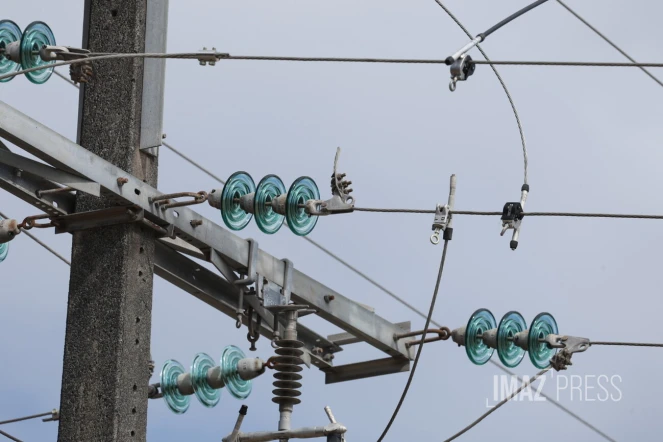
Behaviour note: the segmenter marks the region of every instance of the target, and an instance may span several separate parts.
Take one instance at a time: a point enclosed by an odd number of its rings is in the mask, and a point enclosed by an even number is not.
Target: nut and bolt
[[[324,296],[324,300],[327,304],[335,299],[335,296],[333,295],[326,295]]]
[[[118,179],[117,177],[117,182],[120,187],[129,182],[128,178],[124,177],[119,177]]]
[[[195,228],[195,227],[200,226],[204,223],[203,222],[202,220],[191,220],[190,223],[191,226]]]

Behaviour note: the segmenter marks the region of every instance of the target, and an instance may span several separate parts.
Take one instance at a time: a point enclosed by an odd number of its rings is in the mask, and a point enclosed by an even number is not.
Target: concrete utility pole
[[[65,344],[58,441],[146,441],[147,396],[155,240],[155,232],[137,223],[88,230],[74,233]],[[165,64],[162,60],[121,59],[94,63],[95,79],[81,90],[79,116],[78,144],[153,186],[157,185],[157,151],[162,135],[163,84]],[[85,0],[83,47],[95,52],[165,52],[168,0]],[[100,209],[113,205],[110,199],[80,194],[76,201],[76,212]]]

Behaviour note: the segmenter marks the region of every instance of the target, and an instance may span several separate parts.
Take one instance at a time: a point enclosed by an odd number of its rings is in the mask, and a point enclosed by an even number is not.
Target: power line
[[[44,413],[38,414],[18,418],[2,421],[0,421],[0,425],[24,421],[27,420],[34,419],[47,416],[53,416],[54,412],[54,411],[55,410]]]
[[[442,276],[446,257],[449,240],[445,240],[438,274],[436,283],[429,310],[425,323],[420,345],[418,347],[414,361],[405,386],[399,401],[388,423],[377,442],[381,442],[389,431],[398,414],[408,392],[417,368],[425,341],[427,332],[430,324],[436,301]]]
[[[629,60],[634,63],[638,62],[630,56],[613,42],[604,35],[582,17],[578,13],[572,9],[561,0],[557,0],[557,2],[594,32],[601,38],[609,44],[620,53]],[[663,82],[656,77],[643,67],[639,66],[641,70],[661,86],[663,86]]]
[[[450,437],[443,442],[451,442],[471,429],[483,420],[502,406],[511,399],[519,394],[523,390],[552,368],[553,367],[547,367],[525,382],[513,393],[501,401],[488,411],[482,415],[476,420],[462,430]]]
[[[495,67],[491,65],[491,67],[502,87],[507,97],[512,109],[514,116],[516,120],[522,144],[524,165],[524,184],[528,184],[528,157],[524,132],[522,126],[515,104],[507,87],[501,76]],[[464,26],[446,6],[439,0],[435,0],[436,2],[463,31],[472,40],[472,36]],[[479,44],[477,44],[477,48],[485,59],[486,61],[490,61],[488,56]]]
[[[16,438],[5,432],[1,430],[0,431],[0,435],[1,435],[13,441],[18,442],[22,442],[20,439]]]
[[[527,217],[579,217],[602,218],[644,219],[663,219],[663,215],[631,214],[590,213],[560,212],[523,212],[520,216]],[[428,209],[372,208],[359,208],[355,207],[354,211],[360,212],[379,213],[396,213],[419,214],[434,214],[436,210]],[[501,216],[503,212],[493,211],[467,211],[453,210],[449,213],[453,215],[492,216]]]
[[[419,316],[425,319],[428,317],[425,314],[399,296],[335,254],[311,238],[305,236],[300,238],[302,238],[377,288]],[[545,398],[550,403],[565,413],[610,442],[617,442],[600,430],[561,404],[554,398],[542,392],[541,396]],[[170,144],[163,143],[164,146],[183,159],[206,174],[220,183],[224,185],[225,181],[203,167]],[[517,378],[520,382],[521,378],[514,372],[494,361],[490,360],[489,362],[503,371]],[[443,325],[431,318],[431,322],[439,328]],[[485,212],[496,215],[501,215],[501,212]],[[456,215],[462,212],[456,211]]]
[[[663,67],[663,63],[630,63],[608,62],[578,62],[572,61],[568,62],[564,61],[489,61],[473,60],[472,63],[479,65],[503,65],[526,66],[562,66],[585,67],[636,67],[640,68],[647,67]]]
[[[663,347],[663,344],[653,343],[637,343],[619,342],[597,341],[591,341],[590,344],[592,346],[596,345],[613,346],[625,346],[646,347]]]

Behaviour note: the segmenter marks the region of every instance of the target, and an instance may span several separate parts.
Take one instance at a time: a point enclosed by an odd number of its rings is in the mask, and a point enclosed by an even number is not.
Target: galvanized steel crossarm
[[[112,196],[125,203],[137,205],[144,210],[146,219],[162,226],[174,225],[176,235],[204,251],[215,248],[235,270],[248,268],[249,252],[248,242],[229,232],[187,207],[163,210],[150,203],[148,199],[164,194],[154,188],[18,111],[0,100],[0,136],[55,167],[78,174],[100,184],[104,194]],[[404,343],[394,342],[393,335],[402,332],[397,326],[295,269],[293,276],[293,301],[300,303],[305,303],[316,309],[320,317],[364,340],[371,345],[392,356],[409,358],[410,354]],[[285,267],[284,262],[260,250],[257,265],[258,273],[279,286],[283,286]],[[334,295],[334,300],[328,303],[324,300],[324,295]],[[191,225],[190,220],[201,220],[202,224],[195,227]],[[119,185],[117,178],[126,178],[126,183]]]

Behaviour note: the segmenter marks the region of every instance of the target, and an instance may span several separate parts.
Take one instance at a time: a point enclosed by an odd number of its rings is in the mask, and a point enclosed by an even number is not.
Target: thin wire
[[[4,436],[7,438],[16,442],[23,442],[23,441],[10,435],[7,433],[1,430],[0,431],[0,435]]]
[[[57,70],[54,69],[54,74],[64,80],[75,88],[80,89],[79,85],[78,85],[72,81],[64,75]]]
[[[225,180],[223,180],[199,164],[169,144],[163,141],[163,145],[177,155],[209,176],[222,184],[225,184]]]
[[[524,168],[524,184],[528,184],[528,157],[525,138],[521,122],[514,102],[506,85],[501,76],[495,67],[491,65],[491,69],[492,69],[504,90],[510,104],[516,120],[521,139],[523,152]],[[451,12],[440,0],[435,0],[436,2],[463,31],[471,40],[473,37],[464,26]],[[486,60],[487,61],[491,61],[480,45],[477,44],[477,48]]]
[[[663,344],[653,343],[636,343],[620,342],[596,341],[591,341],[590,344],[591,346],[595,345],[614,346],[625,346],[646,347],[663,347]]]
[[[433,313],[437,297],[445,263],[449,240],[445,240],[438,274],[436,283],[429,310],[425,323],[423,334],[421,339],[421,343],[418,347],[417,352],[408,379],[397,406],[392,415],[388,423],[377,442],[381,442],[389,431],[398,414],[408,392],[417,368],[424,345],[427,333]]]
[[[600,37],[629,60],[634,63],[637,63],[635,59],[634,59],[603,34],[594,27],[576,12],[568,6],[561,0],[556,1],[562,6],[569,12],[593,31]],[[644,67],[640,67],[640,69],[661,86],[663,86],[663,82],[656,77],[646,69]]]
[[[6,424],[23,421],[47,416],[52,416],[53,412],[49,410],[49,412],[33,415],[23,417],[19,418],[2,421],[0,421],[0,425]]]
[[[568,62],[564,61],[485,61],[477,60],[472,63],[479,65],[502,65],[525,66],[562,66],[585,67],[636,67],[640,68],[647,67],[663,67],[663,63],[631,63],[609,62],[578,62],[572,61]]]
[[[64,262],[68,265],[71,265],[70,261],[68,260],[46,244],[30,233],[22,229],[22,234],[26,235],[34,241],[50,252],[55,256]],[[1,212],[0,213],[0,217],[7,219],[10,218]]]
[[[360,63],[375,63],[398,64],[445,64],[445,60],[439,59],[404,59],[382,58],[359,58],[337,57],[305,57],[283,56],[238,56],[230,55],[221,59],[218,61],[231,60],[243,60],[266,61],[285,61],[308,62],[337,62]]]
[[[50,64],[46,64],[2,75],[0,75],[0,80],[10,78],[32,72],[68,65],[86,63],[92,61],[98,61],[123,58],[144,58],[167,59],[196,59],[201,56],[201,52],[194,52],[192,53],[116,53],[71,60],[57,62]]]
[[[501,401],[488,411],[482,415],[476,420],[462,430],[450,437],[443,442],[451,442],[471,429],[514,397],[518,395],[521,391],[537,380],[537,379],[545,374],[552,367],[547,367],[539,372],[533,377],[525,382],[512,394]]]
[[[314,240],[308,237],[301,237],[305,240],[347,268],[367,281],[398,302],[403,305],[416,314],[425,319],[426,315],[390,290],[339,257]],[[611,442],[616,442],[616,441],[582,418],[561,404],[550,396],[542,392],[541,395],[549,402],[604,438]],[[167,143],[163,143],[168,149],[212,178],[225,185],[225,181],[201,166],[183,153]],[[506,368],[492,360],[488,362],[520,380],[516,373]],[[439,328],[443,325],[431,318],[431,322]],[[500,215],[502,212],[485,212],[485,214]],[[455,211],[454,214],[466,214],[461,211]],[[66,80],[65,76],[57,75]],[[74,83],[72,85],[78,88]]]

